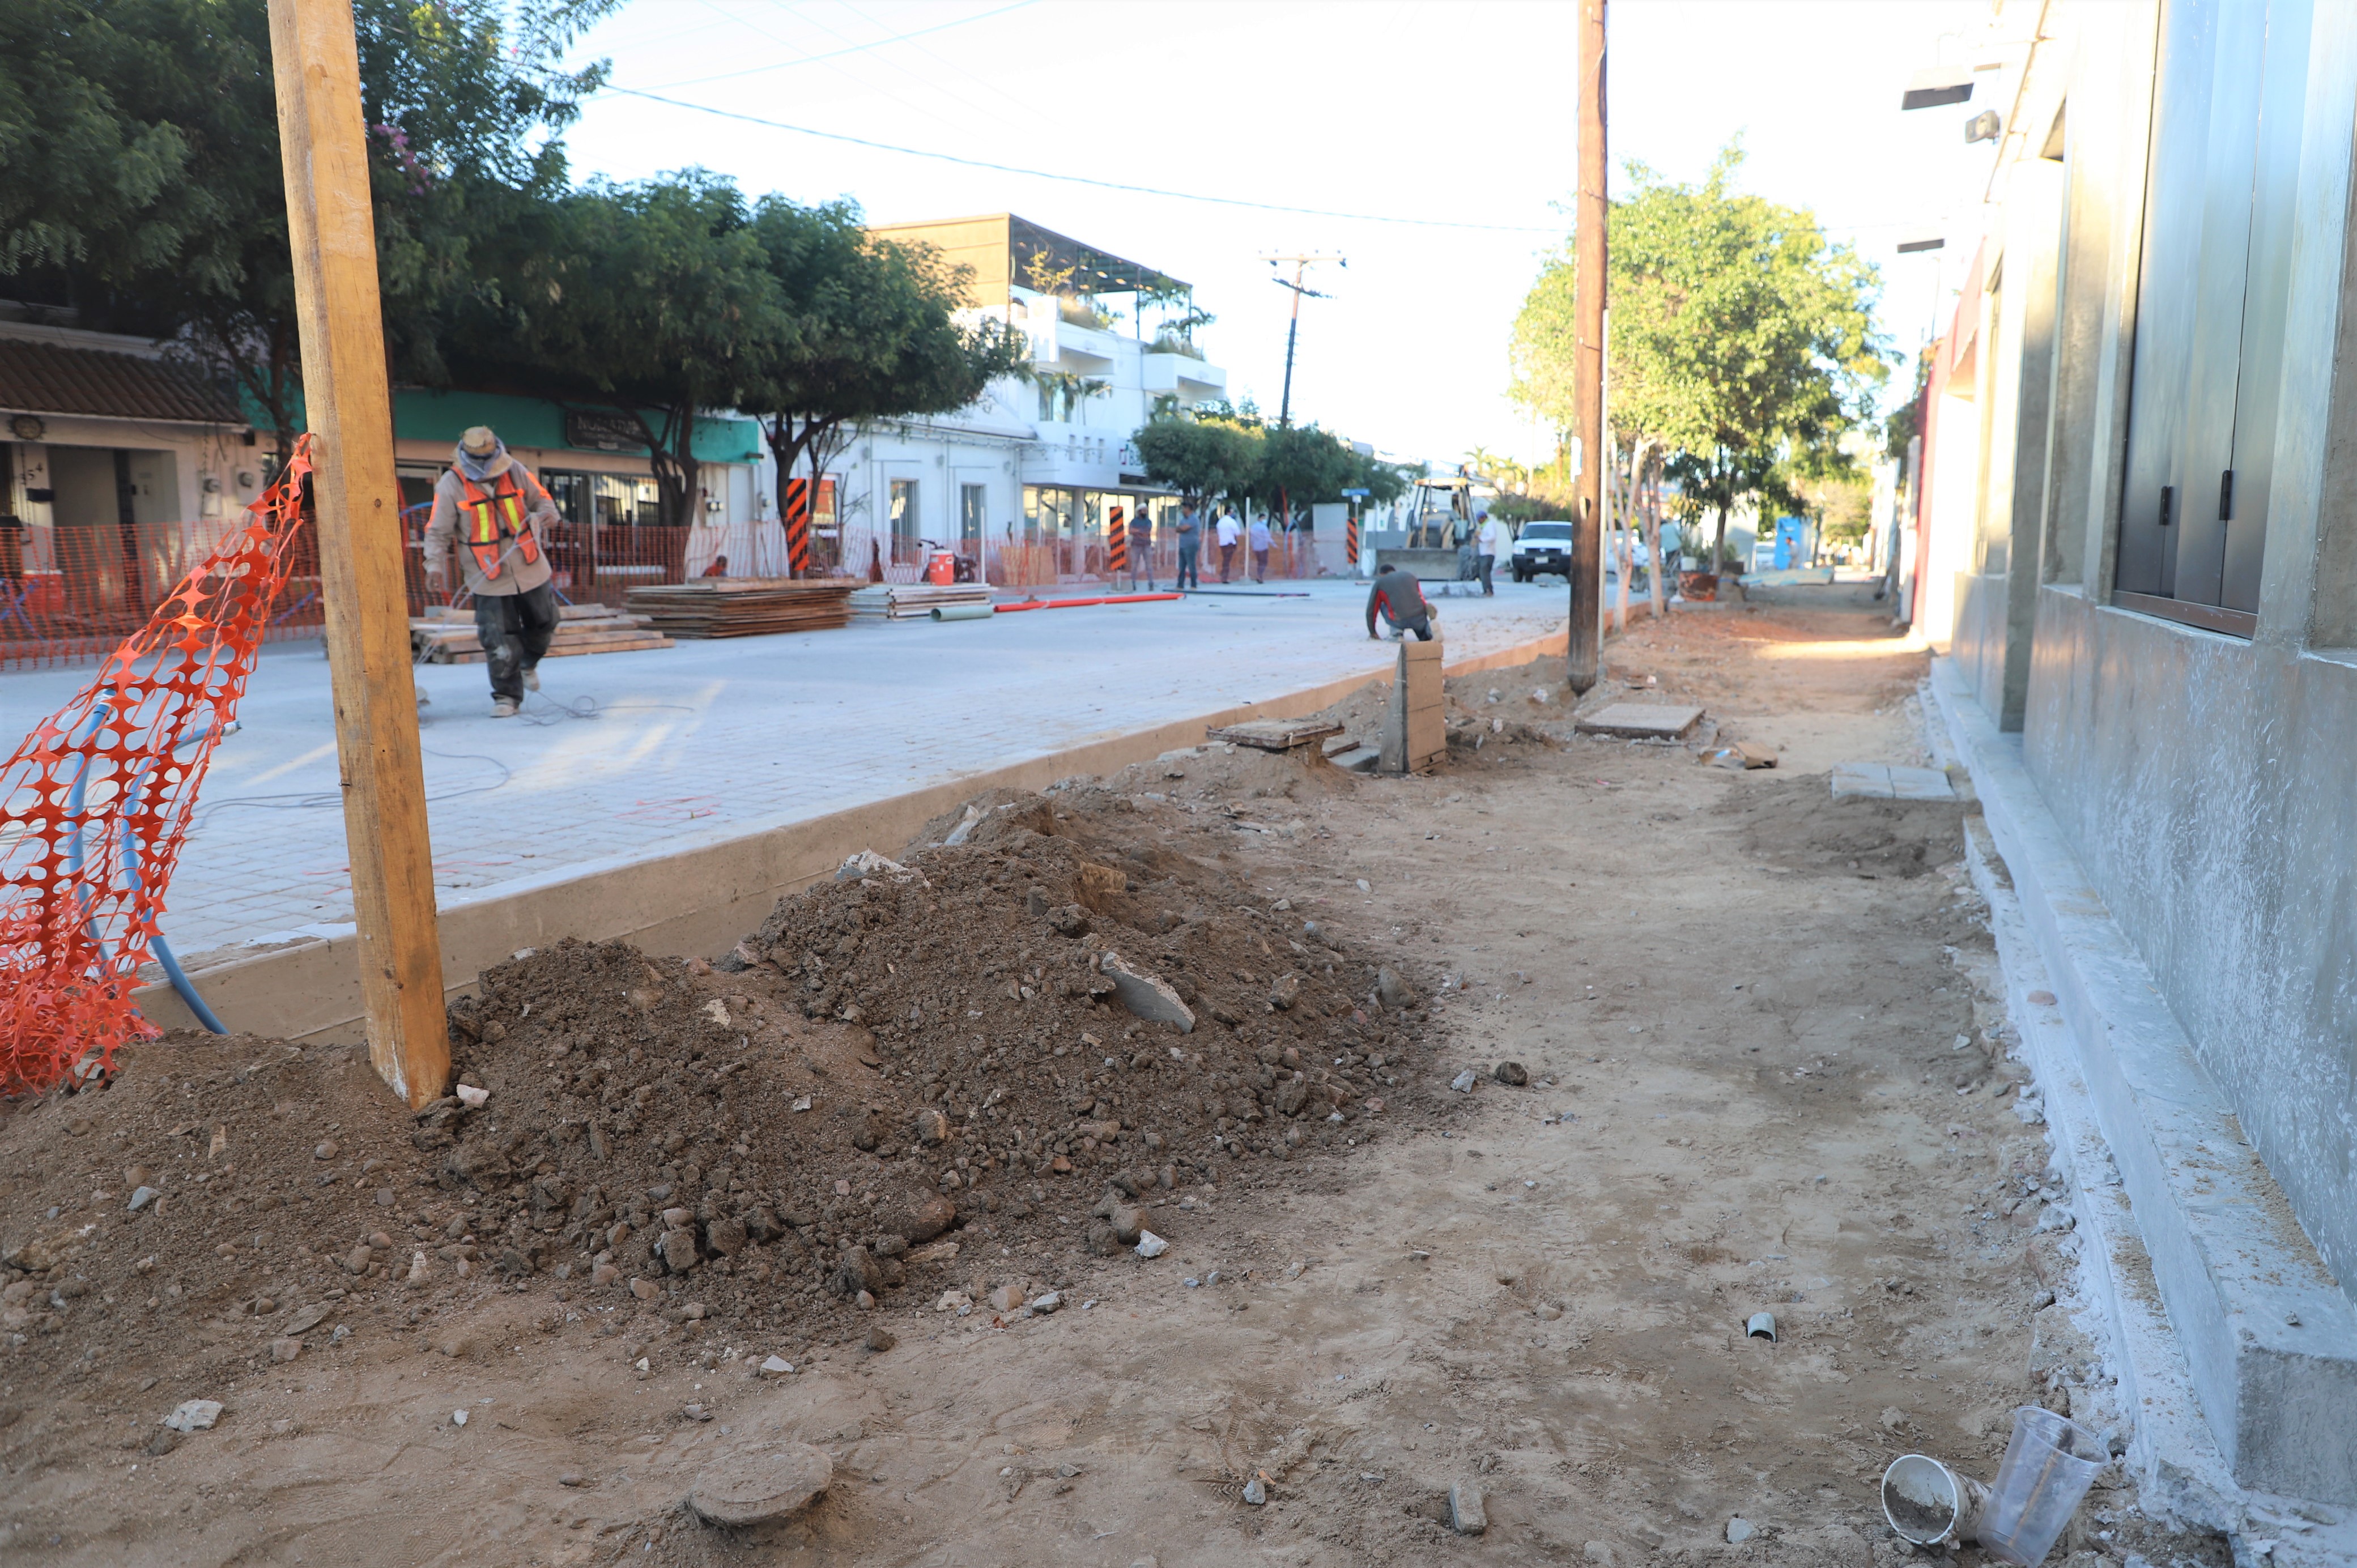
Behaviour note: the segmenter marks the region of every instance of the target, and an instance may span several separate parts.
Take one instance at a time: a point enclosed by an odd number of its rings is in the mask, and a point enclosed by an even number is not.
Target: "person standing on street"
[[[1141,503],[1133,508],[1127,525],[1128,573],[1130,589],[1135,591],[1139,575],[1145,575],[1146,592],[1156,591],[1151,556],[1153,540],[1152,520],[1146,506]]]
[[[465,588],[473,597],[475,623],[493,694],[492,718],[513,716],[522,705],[525,691],[541,687],[536,667],[547,651],[561,618],[550,583],[553,574],[538,541],[537,529],[556,525],[561,516],[546,491],[488,426],[467,429],[437,483],[423,546],[427,586],[436,596],[447,594],[447,554],[459,553]]]
[[[1236,519],[1232,507],[1223,507],[1219,516],[1216,531],[1221,557],[1220,579],[1224,585],[1232,580],[1232,559],[1243,532]]]
[[[1502,553],[1505,542],[1505,528],[1484,510],[1477,514],[1476,569],[1484,596],[1494,596],[1492,575],[1497,555]]]
[[[1183,501],[1174,528],[1178,547],[1178,589],[1183,593],[1191,586],[1200,590],[1200,555],[1203,534],[1202,521],[1196,502],[1189,499]]]
[[[1271,536],[1265,514],[1255,514],[1251,520],[1249,531],[1249,544],[1252,561],[1253,579],[1255,583],[1265,582],[1268,556],[1271,547]]]
[[[1369,639],[1378,640],[1377,619],[1379,614],[1395,639],[1410,631],[1414,631],[1422,641],[1434,639],[1430,607],[1422,595],[1416,576],[1396,566],[1385,566],[1372,582],[1366,607],[1365,619]]]

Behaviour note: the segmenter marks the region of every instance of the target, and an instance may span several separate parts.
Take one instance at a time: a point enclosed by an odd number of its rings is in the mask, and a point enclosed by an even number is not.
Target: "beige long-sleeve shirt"
[[[563,520],[548,492],[524,466],[511,458],[511,470],[522,490],[529,524],[540,537],[541,553],[538,561],[526,561],[511,540],[502,540],[507,552],[496,577],[485,577],[471,551],[460,544],[459,521],[465,499],[463,484],[455,468],[447,468],[436,481],[434,501],[424,540],[424,561],[428,573],[447,570],[441,564],[455,549],[462,565],[466,588],[476,596],[508,596],[524,592],[548,582],[553,575],[547,555],[546,531]],[[496,483],[496,479],[479,487],[489,491]]]

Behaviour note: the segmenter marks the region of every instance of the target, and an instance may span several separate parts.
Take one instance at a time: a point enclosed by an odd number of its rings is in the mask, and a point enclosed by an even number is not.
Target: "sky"
[[[1576,5],[1553,0],[633,0],[581,40],[573,59],[610,59],[613,85],[678,102],[602,92],[565,137],[575,175],[630,180],[695,166],[802,202],[853,197],[876,223],[1009,211],[1188,281],[1215,322],[1196,338],[1232,388],[1274,414],[1283,392],[1289,293],[1273,284],[1268,254],[1326,253],[1309,282],[1330,297],[1303,302],[1292,392],[1294,415],[1404,457],[1453,463],[1476,446],[1536,461],[1553,442],[1509,397],[1511,324],[1544,257],[1564,241],[1576,177]],[[1882,269],[1884,332],[1910,357],[1963,278],[1990,156],[1962,138],[1965,117],[1999,101],[1901,114],[1899,95],[1914,70],[1969,52],[1989,0],[1615,0],[1609,13],[1609,138],[1617,188],[1631,158],[1674,180],[1698,179],[1730,140],[1745,147],[1744,187],[1807,209]],[[1033,172],[1006,172],[831,141],[713,113],[713,110]],[[1947,252],[1898,256],[1898,238],[1925,227],[1949,232]],[[1043,177],[1050,175],[1155,188],[1157,195]]]

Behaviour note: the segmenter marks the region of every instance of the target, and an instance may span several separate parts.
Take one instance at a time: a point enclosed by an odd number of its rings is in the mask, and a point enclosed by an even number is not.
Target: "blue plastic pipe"
[[[150,942],[150,949],[178,994],[204,1028],[220,1036],[230,1033],[187,976],[160,930]],[[68,799],[67,811],[75,822],[68,844],[69,872],[79,879],[83,863],[81,811],[83,806],[89,757],[82,757]],[[124,829],[127,875],[133,893],[140,892],[139,845],[126,820]],[[93,707],[91,728],[82,739],[95,735],[112,715],[109,703],[102,702]],[[127,799],[125,815],[135,810],[148,773],[143,770],[133,782]],[[104,961],[113,961],[102,941],[93,930],[91,934]],[[206,738],[212,731],[207,729],[181,746]]]

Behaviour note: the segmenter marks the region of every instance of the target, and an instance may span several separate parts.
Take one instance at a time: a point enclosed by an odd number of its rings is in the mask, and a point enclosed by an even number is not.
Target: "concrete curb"
[[[1203,740],[1206,728],[1258,718],[1297,716],[1329,705],[1388,672],[1376,669],[1281,696],[1131,732],[1112,732],[1073,746],[832,811],[735,822],[670,839],[621,856],[575,865],[470,894],[446,894],[439,910],[446,993],[468,991],[483,970],[523,949],[566,939],[628,940],[658,955],[719,954],[758,926],[779,898],[829,875],[859,849],[899,846],[927,821],[962,800],[994,788],[1034,789],[1075,774],[1103,774]],[[361,999],[355,969],[356,932],[349,924],[294,934],[291,941],[190,974],[214,1011],[235,1030],[292,1040],[344,1042],[361,1038]],[[1446,667],[1447,676],[1473,674],[1565,654],[1568,633],[1559,631]],[[167,984],[156,983],[134,993],[144,1016],[163,1027],[196,1027],[196,1020]]]
[[[2013,1003],[2040,1073],[2065,1118],[2055,1135],[2067,1154],[2090,1128],[2116,1166],[2116,1197],[2102,1176],[2080,1184],[2104,1241],[2088,1251],[2106,1268],[2121,1349],[2132,1358],[2156,1338],[2178,1350],[2226,1484],[2254,1493],[2357,1504],[2357,1312],[2317,1254],[2169,1008],[2153,976],[2104,908],[2024,766],[2018,739],[2001,735],[1972,699],[1952,660],[1936,659],[1929,686],[1946,733],[1969,770],[2021,915],[2019,929],[2047,973],[2053,1006],[2029,1004],[2025,985]],[[2177,1466],[2198,1493],[2207,1466],[2170,1389],[2173,1369],[2147,1357],[2123,1372],[2153,1465]],[[2137,1320],[2156,1294],[2173,1335]],[[2072,1126],[2072,1084],[2087,1108]]]

